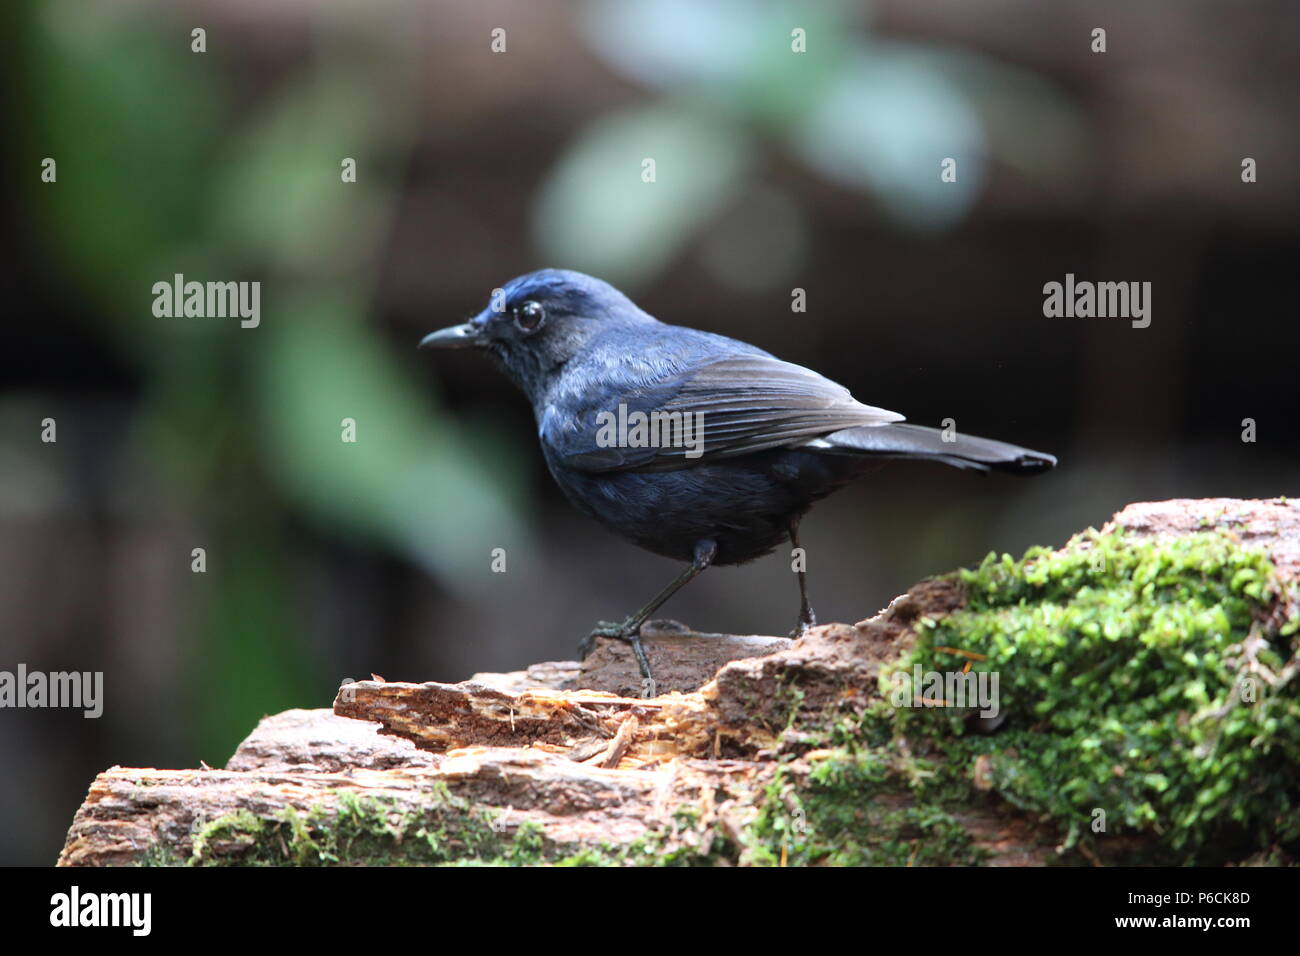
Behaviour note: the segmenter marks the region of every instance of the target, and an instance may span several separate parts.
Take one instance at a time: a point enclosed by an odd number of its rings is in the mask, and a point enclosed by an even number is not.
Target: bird
[[[786,541],[799,550],[799,523],[814,503],[892,459],[922,459],[973,471],[1034,475],[1057,465],[1053,455],[993,440],[907,423],[901,414],[858,402],[847,388],[807,368],[781,360],[754,345],[703,330],[664,323],[642,310],[612,284],[581,272],[549,268],[520,275],[493,291],[489,304],[466,322],[429,333],[418,343],[421,349],[473,349],[486,353],[532,405],[544,462],[568,501],[615,534],[655,554],[687,563],[664,589],[621,622],[598,622],[578,646],[584,660],[601,636],[629,643],[647,687],[653,687],[653,672],[639,636],[644,622],[680,589],[710,566],[741,565],[767,554]],[[800,606],[792,636],[801,636],[816,624],[802,561],[797,566]]]

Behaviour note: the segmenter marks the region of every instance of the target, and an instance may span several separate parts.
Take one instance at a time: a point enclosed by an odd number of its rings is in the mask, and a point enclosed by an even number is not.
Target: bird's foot
[[[629,640],[633,633],[640,631],[633,627],[634,621],[628,620],[620,624],[600,620],[585,638],[580,642],[578,650],[580,660],[585,660],[594,648],[596,638],[603,637]]]
[[[584,660],[594,648],[596,639],[600,637],[619,639],[628,642],[631,646],[646,687],[653,688],[654,680],[651,669],[640,638],[641,622],[632,617],[620,624],[600,621],[579,644],[580,660]],[[655,696],[652,692],[647,696]]]
[[[789,632],[789,636],[796,639],[801,637],[808,633],[812,628],[816,626],[816,618],[810,608],[807,614],[801,614],[796,626]]]

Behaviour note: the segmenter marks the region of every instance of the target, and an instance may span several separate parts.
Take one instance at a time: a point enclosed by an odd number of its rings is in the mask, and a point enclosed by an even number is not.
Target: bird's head
[[[548,380],[599,333],[614,326],[656,322],[614,287],[591,276],[568,270],[546,269],[516,277],[492,293],[487,307],[465,323],[430,333],[420,343],[420,348],[473,348],[486,351],[496,359],[508,376],[529,394],[535,396]]]

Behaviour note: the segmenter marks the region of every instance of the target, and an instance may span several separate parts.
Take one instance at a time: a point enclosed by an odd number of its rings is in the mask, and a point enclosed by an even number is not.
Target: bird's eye
[[[527,300],[515,309],[515,322],[520,329],[527,333],[531,333],[541,326],[545,317],[545,311],[542,305],[534,300]]]

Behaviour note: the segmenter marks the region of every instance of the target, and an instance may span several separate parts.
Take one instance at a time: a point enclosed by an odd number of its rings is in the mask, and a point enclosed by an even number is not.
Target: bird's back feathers
[[[844,387],[811,370],[778,359],[755,347],[717,334],[659,323],[614,327],[594,338],[581,357],[564,369],[536,407],[540,436],[552,460],[564,467],[593,474],[629,470],[664,471],[781,448],[837,455],[931,459],[963,469],[1029,474],[1054,466],[1054,457],[998,441],[956,434],[950,436],[923,426],[903,424],[903,415],[859,402]],[[658,416],[665,428],[702,425],[699,445],[668,441],[644,445],[602,441],[602,421],[635,421],[637,416]],[[599,380],[602,387],[595,393],[572,387],[572,383]]]

